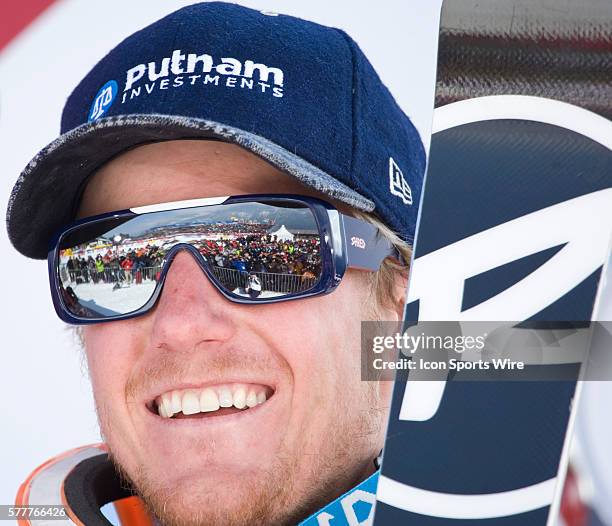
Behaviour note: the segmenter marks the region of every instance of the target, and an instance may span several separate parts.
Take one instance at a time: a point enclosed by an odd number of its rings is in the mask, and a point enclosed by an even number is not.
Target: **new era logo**
[[[392,157],[389,157],[389,181],[391,194],[401,198],[405,205],[412,205],[413,202],[411,189],[408,183],[405,179],[402,172]]]

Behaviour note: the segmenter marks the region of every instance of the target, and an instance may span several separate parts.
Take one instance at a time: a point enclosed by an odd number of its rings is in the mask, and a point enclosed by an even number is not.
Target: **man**
[[[97,64],[67,100],[62,119],[62,134],[27,166],[15,187],[7,215],[9,235],[16,248],[29,257],[45,258],[51,242],[50,272],[56,309],[61,318],[80,326],[101,429],[111,460],[154,517],[163,525],[230,524],[295,524],[371,475],[383,444],[391,384],[360,382],[360,322],[367,319],[401,320],[407,275],[425,161],[419,134],[396,104],[357,45],[343,32],[291,17],[258,12],[231,4],[205,3],[184,8],[126,39]],[[93,289],[66,288],[60,277],[65,252],[94,252],[91,241],[119,236],[126,252],[152,243],[164,261],[157,281],[106,293],[105,282]],[[250,256],[249,234],[260,239],[284,224],[297,241],[315,247],[307,275],[276,275],[257,298],[241,295],[233,270],[206,263],[216,251],[234,243]],[[95,512],[73,495],[75,475],[85,469],[74,460],[60,484],[77,522],[94,523]],[[98,468],[92,465],[76,486],[101,504],[101,485],[86,485]],[[38,471],[19,492],[22,499],[41,480]],[[283,262],[294,256],[277,244]]]
[[[259,279],[255,273],[252,273],[248,275],[246,291],[253,299],[257,297],[261,294],[262,288]]]

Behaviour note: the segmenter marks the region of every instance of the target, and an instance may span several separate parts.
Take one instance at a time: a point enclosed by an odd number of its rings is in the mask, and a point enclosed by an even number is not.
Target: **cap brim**
[[[295,177],[303,183],[353,207],[363,211],[373,211],[374,203],[322,170],[280,146],[260,136],[220,123],[207,120],[177,116],[147,114],[103,118],[91,123],[85,124],[60,136],[37,154],[22,172],[11,194],[7,212],[7,226],[9,238],[17,250],[26,256],[36,259],[46,259],[51,238],[60,228],[73,220],[80,195],[88,177],[109,160],[123,151],[140,144],[169,140],[214,138],[237,144],[264,159],[277,168]]]

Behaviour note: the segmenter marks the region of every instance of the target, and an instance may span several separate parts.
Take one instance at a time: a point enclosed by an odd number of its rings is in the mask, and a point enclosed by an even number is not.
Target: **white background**
[[[55,317],[49,294],[45,262],[25,259],[12,248],[3,227],[0,234],[2,289],[2,384],[0,395],[0,414],[2,419],[0,457],[0,505],[13,502],[18,486],[36,466],[53,456],[73,447],[100,441],[89,384],[73,333]],[[83,0],[60,0],[32,24],[0,54],[0,140],[1,150],[0,207],[4,213],[11,188],[21,170],[37,151],[57,136],[63,104],[71,91],[95,63],[126,36],[191,1],[152,0],[91,2]],[[388,0],[384,2],[312,0],[292,3],[270,0],[243,0],[242,5],[289,14],[344,29],[358,42],[398,101],[425,138],[429,135],[433,103],[440,0]]]

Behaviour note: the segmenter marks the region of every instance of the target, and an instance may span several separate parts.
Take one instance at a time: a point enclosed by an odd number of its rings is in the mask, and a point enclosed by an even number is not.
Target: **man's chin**
[[[136,488],[145,504],[164,526],[186,526],[223,525],[242,526],[257,524],[280,524],[284,521],[278,515],[278,495],[270,494],[268,489],[257,481],[237,481],[201,479],[195,481],[185,482],[171,488],[166,484],[158,486],[150,481],[142,482]]]
[[[296,516],[288,517],[286,511],[297,505],[292,501],[293,491],[288,482],[293,479],[292,474],[279,465],[266,469],[259,468],[256,472],[224,470],[219,466],[204,467],[200,470],[180,474],[170,468],[166,470],[151,467],[139,468],[135,474],[127,473],[114,457],[113,461],[124,478],[128,480],[149,510],[163,526],[185,526],[224,525],[238,526],[258,524],[296,524]]]

